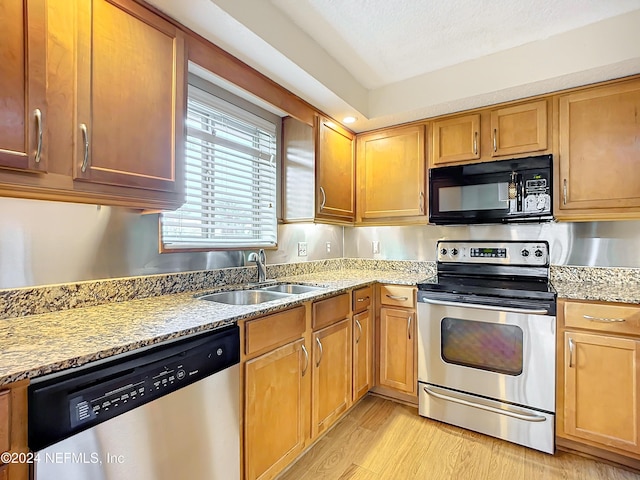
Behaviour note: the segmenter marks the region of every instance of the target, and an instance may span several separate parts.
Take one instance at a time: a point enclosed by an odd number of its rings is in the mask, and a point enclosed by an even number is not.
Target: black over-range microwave
[[[515,159],[496,161],[467,165],[433,168],[429,170],[429,223],[444,225],[459,224],[498,223],[552,220],[552,154]]]

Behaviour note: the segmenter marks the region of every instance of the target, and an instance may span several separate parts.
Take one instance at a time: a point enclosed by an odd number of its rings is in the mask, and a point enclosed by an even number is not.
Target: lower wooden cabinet
[[[17,382],[0,387],[0,453],[8,452],[20,454],[28,452],[27,443],[27,395],[28,379]],[[13,463],[5,465],[0,460],[0,480],[29,480],[29,463]]]
[[[564,433],[634,453],[640,453],[639,429],[640,403],[638,384],[638,375],[640,364],[640,343],[636,340],[605,335],[574,332],[565,332],[565,403]]]
[[[351,324],[350,319],[346,318],[344,320],[313,333],[313,366],[311,402],[312,406],[312,426],[311,433],[313,439],[333,424],[351,405]]]
[[[382,307],[380,311],[380,317],[379,384],[409,394],[417,394],[417,374],[415,362],[416,348],[415,310]]]
[[[352,401],[355,402],[361,398],[369,391],[373,384],[373,325],[371,311],[368,309],[353,316],[352,340],[353,358],[353,373],[352,377],[353,385],[353,390]]]
[[[259,479],[272,478],[297,456],[305,448],[305,432],[304,425],[308,391],[305,395],[305,387],[304,376],[310,374],[308,356],[305,352],[304,339],[300,339],[247,362],[245,368],[246,401],[245,408],[245,479]]]
[[[640,306],[609,303],[560,300],[558,310],[559,324],[558,341],[558,369],[557,436],[572,441],[571,448],[579,449],[582,444],[588,453],[598,455],[598,450],[615,454],[640,460]]]

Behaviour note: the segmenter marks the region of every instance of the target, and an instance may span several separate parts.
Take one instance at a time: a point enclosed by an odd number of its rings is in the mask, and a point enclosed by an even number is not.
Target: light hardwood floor
[[[640,479],[639,474],[564,452],[552,456],[513,444],[418,416],[417,409],[374,396],[368,395],[330,431],[288,470],[281,475],[278,480],[409,480],[413,479],[510,480],[522,479],[531,480],[579,479],[618,480]]]

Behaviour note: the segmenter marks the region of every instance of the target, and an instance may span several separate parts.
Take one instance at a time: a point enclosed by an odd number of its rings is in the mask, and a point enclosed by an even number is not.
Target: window
[[[260,117],[216,97],[193,85],[189,85],[187,113],[187,125],[185,167],[185,204],[176,211],[163,213],[161,217],[161,238],[163,250],[186,249],[212,250],[232,248],[236,249],[275,246],[277,229],[276,210],[276,125]]]

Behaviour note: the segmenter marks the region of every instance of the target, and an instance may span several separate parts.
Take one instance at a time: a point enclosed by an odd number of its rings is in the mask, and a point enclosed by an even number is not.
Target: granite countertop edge
[[[79,366],[141,348],[235,324],[241,320],[261,316],[312,301],[316,301],[375,283],[388,283],[402,285],[414,285],[425,275],[390,271],[356,271],[343,270],[335,272],[321,272],[274,279],[274,283],[296,283],[321,286],[320,290],[254,305],[240,306],[203,301],[195,298],[209,293],[247,287],[247,285],[226,285],[220,288],[174,294],[13,318],[0,320],[0,386],[20,380],[33,378]]]
[[[425,274],[383,270],[346,269],[311,273],[277,278],[274,283],[297,283],[321,286],[322,290],[302,294],[256,305],[242,306],[227,305],[199,300],[193,297],[217,291],[247,288],[247,285],[226,285],[218,288],[165,295],[6,319],[0,321],[0,386],[16,381],[45,375],[175,339],[235,324],[241,320],[264,315],[312,301],[316,301],[375,283],[414,285],[425,278]],[[560,299],[615,302],[640,304],[640,283],[634,282],[624,283],[577,281],[556,277],[552,282]]]

